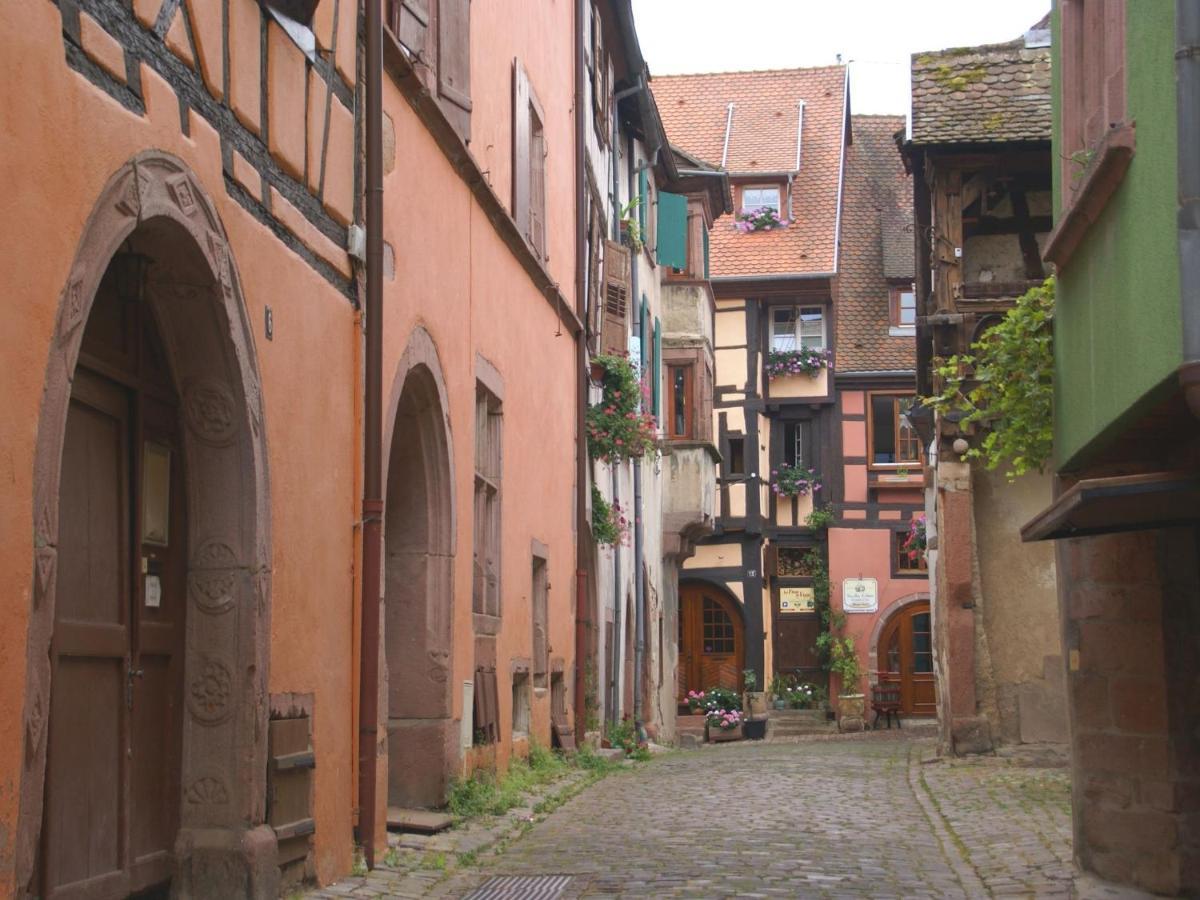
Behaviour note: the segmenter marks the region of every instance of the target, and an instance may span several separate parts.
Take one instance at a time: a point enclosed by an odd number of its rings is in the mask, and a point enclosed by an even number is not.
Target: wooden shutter
[[[628,352],[628,308],[630,288],[630,252],[627,248],[613,241],[605,241],[604,272],[604,313],[602,327],[601,353],[624,354]]]
[[[389,20],[389,24],[400,43],[415,57],[425,57],[427,34],[430,19],[429,0],[391,0]]]
[[[602,21],[598,7],[592,6],[592,71],[591,75],[594,122],[597,135],[602,147],[607,146],[609,141],[608,128],[608,96],[609,90],[608,67],[604,45]]]
[[[438,93],[440,104],[447,117],[464,141],[470,138],[470,115],[472,108],[470,93],[470,0],[439,0],[437,23],[438,35]]]
[[[307,858],[311,848],[311,835],[316,831],[312,810],[313,775],[315,757],[311,742],[311,717],[271,718],[268,730],[268,822],[275,831],[278,841],[278,862],[282,866]]]
[[[530,159],[530,88],[527,75],[519,60],[513,60],[513,100],[512,133],[513,140],[512,163],[512,176],[513,190],[512,215],[522,234],[529,237],[530,179],[531,168]]]
[[[684,270],[687,265],[687,199],[683,196],[659,190],[658,197],[656,250],[658,263],[675,269]]]
[[[695,439],[712,442],[713,436],[713,374],[712,365],[701,355],[697,369],[699,376],[696,386],[696,410],[697,422],[695,428]]]
[[[587,303],[587,318],[589,330],[589,347],[592,353],[598,352],[603,315],[600,299],[602,295],[601,276],[601,248],[603,241],[603,228],[600,220],[599,205],[593,200],[591,206],[591,216],[588,241],[589,245],[589,257]]]
[[[534,250],[544,261],[548,260],[546,229],[545,165],[546,153],[545,132],[540,121],[534,121],[531,113],[530,160],[529,220],[528,236]]]

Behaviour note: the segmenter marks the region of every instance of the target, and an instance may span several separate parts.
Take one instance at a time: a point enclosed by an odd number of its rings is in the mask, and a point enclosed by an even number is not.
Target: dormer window
[[[756,187],[747,187],[743,189],[742,201],[742,208],[747,210],[752,209],[772,209],[779,213],[781,208],[780,203],[780,188],[776,186],[765,187],[760,186]]]

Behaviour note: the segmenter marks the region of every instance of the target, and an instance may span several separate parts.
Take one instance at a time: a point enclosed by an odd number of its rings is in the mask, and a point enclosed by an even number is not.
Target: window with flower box
[[[820,306],[777,306],[772,308],[771,329],[771,350],[783,352],[802,350],[823,350],[826,346],[826,332],[824,308]]]
[[[893,574],[899,576],[914,576],[927,577],[928,571],[927,563],[923,552],[917,552],[914,557],[912,550],[905,548],[910,534],[906,531],[894,531],[892,535],[893,561]]]
[[[780,188],[776,186],[749,186],[742,189],[742,209],[756,209],[769,208],[780,212]]]

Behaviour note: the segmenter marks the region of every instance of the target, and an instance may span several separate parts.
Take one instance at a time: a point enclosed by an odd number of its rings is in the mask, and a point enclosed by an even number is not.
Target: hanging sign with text
[[[780,596],[779,605],[780,613],[815,613],[815,593],[813,587],[785,587],[780,589]]]
[[[875,613],[878,609],[878,586],[876,578],[860,578],[858,579],[844,579],[843,584],[843,610],[847,613]]]

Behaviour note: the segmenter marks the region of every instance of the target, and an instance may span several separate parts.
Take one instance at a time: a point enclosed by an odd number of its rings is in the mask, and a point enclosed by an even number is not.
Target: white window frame
[[[803,349],[823,350],[827,348],[827,319],[824,306],[800,306],[775,306],[771,308],[771,349],[778,351],[791,351]],[[803,315],[815,313],[819,314],[819,334],[805,334]],[[784,310],[792,310],[791,330],[782,330],[778,327],[782,324],[777,318],[778,313]]]
[[[781,211],[782,191],[778,186],[770,185],[760,185],[756,186],[747,186],[742,189],[742,209],[770,207],[778,213]],[[775,204],[759,203],[750,203],[748,200],[749,195],[755,192],[773,192],[775,196]]]

